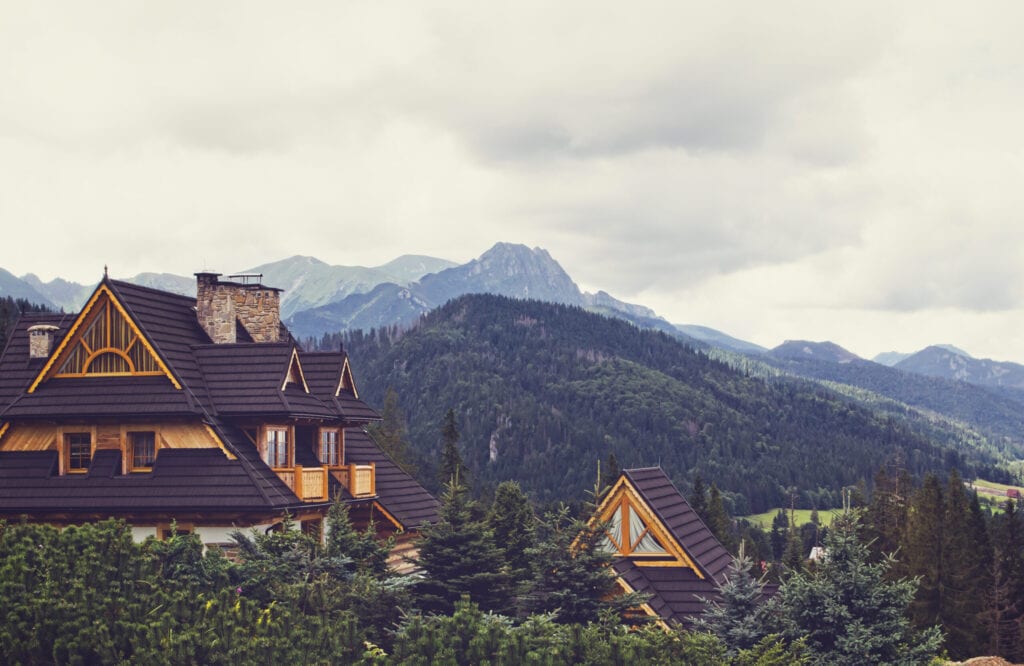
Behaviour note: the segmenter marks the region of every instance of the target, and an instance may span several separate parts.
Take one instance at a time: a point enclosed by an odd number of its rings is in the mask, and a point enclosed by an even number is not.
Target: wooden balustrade
[[[301,501],[325,501],[329,499],[328,482],[329,470],[327,466],[317,467],[308,467],[296,466],[292,468],[274,468],[275,472],[296,495]]]
[[[330,471],[334,476],[349,492],[355,498],[376,496],[376,487],[375,464],[371,463],[363,465],[351,463],[340,468],[335,468]]]

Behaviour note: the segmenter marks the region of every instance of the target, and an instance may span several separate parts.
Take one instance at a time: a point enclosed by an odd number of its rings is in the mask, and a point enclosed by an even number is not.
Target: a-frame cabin
[[[688,626],[704,609],[701,598],[714,599],[718,597],[717,587],[723,580],[732,559],[730,555],[660,467],[625,470],[609,490],[597,510],[597,519],[610,525],[603,546],[615,556],[614,566],[620,587],[626,592],[639,592],[652,595],[640,610],[661,623],[678,622]]]
[[[78,314],[28,314],[21,317],[0,357],[0,517],[63,525],[113,517],[127,520],[138,538],[165,533],[173,520],[179,531],[197,532],[205,543],[226,543],[233,528],[273,529],[288,514],[310,534],[323,536],[324,518],[335,496],[348,502],[357,525],[373,519],[381,532],[396,535],[405,548],[419,524],[436,521],[439,503],[374,444],[362,428],[380,417],[359,398],[345,352],[304,352],[279,320],[280,291],[239,275],[237,281],[221,280],[217,273],[198,273],[196,299],[104,277]]]

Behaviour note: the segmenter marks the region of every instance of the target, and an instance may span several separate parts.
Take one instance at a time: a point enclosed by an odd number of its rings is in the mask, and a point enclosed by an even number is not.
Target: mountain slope
[[[815,342],[799,340],[788,340],[770,351],[769,355],[778,359],[811,360],[839,363],[848,363],[856,360],[860,360],[858,356],[834,343],[830,342]]]
[[[934,345],[926,348],[900,361],[895,367],[905,371],[927,376],[960,381],[991,387],[1007,387],[1024,390],[1024,365],[1008,362],[1000,362],[987,359],[976,359],[953,347]]]
[[[35,286],[22,279],[20,279],[4,269],[0,268],[0,296],[8,296],[15,299],[25,299],[30,302],[51,307],[59,307],[58,304],[47,296]],[[36,279],[37,285],[41,283]]]
[[[769,350],[759,345],[733,337],[720,331],[705,326],[676,324],[675,328],[684,334],[713,346],[745,354],[759,354]]]
[[[423,470],[435,469],[439,448],[438,427],[447,408],[454,408],[459,417],[464,455],[478,483],[491,484],[513,478],[541,500],[573,498],[593,484],[596,461],[613,452],[622,466],[660,465],[684,488],[696,472],[730,492],[736,510],[763,510],[786,501],[788,487],[796,486],[807,502],[835,506],[841,487],[871,478],[879,464],[900,452],[914,473],[958,463],[965,474],[980,470],[994,473],[994,459],[970,450],[952,451],[916,434],[893,419],[878,417],[815,385],[793,381],[767,382],[749,377],[695,351],[671,337],[573,307],[470,294],[428,314],[411,330],[398,335],[353,333],[345,339],[364,399],[380,406],[387,386],[397,390]]]

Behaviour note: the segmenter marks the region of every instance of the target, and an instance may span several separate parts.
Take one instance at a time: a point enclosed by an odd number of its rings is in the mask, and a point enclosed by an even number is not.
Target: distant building
[[[224,543],[233,528],[273,529],[289,514],[307,533],[322,538],[326,512],[337,495],[349,504],[357,525],[373,520],[382,534],[395,534],[404,549],[420,524],[437,520],[438,502],[385,455],[362,430],[379,416],[359,399],[345,352],[303,352],[279,319],[280,290],[261,285],[257,276],[235,276],[238,280],[221,280],[217,273],[198,273],[196,299],[104,278],[80,313],[24,315],[0,356],[0,518],[65,525],[109,518],[125,519],[138,537],[165,535],[174,520],[179,531],[196,532],[205,543]]]
[[[608,492],[597,511],[597,518],[610,524],[603,546],[617,557],[613,566],[623,591],[651,594],[651,599],[639,610],[663,623],[678,622],[687,625],[704,610],[701,598],[718,599],[718,586],[724,579],[732,558],[660,467],[625,470]]]

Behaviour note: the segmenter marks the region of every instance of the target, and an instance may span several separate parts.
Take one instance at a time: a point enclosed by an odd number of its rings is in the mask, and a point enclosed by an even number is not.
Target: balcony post
[[[302,466],[295,465],[294,470],[295,479],[294,486],[295,486],[294,491],[297,497],[302,501],[304,501],[303,484],[303,479]]]

